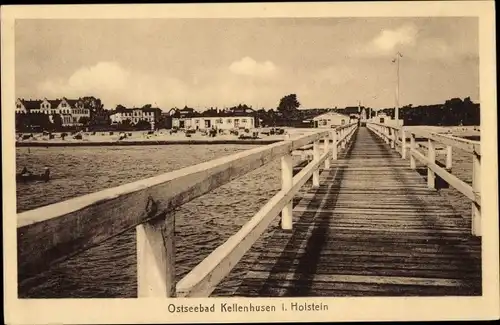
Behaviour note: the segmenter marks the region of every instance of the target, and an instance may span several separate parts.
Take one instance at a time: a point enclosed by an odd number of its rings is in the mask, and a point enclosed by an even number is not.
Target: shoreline
[[[236,139],[232,140],[228,139],[214,140],[203,140],[159,140],[127,141],[86,141],[80,142],[72,141],[64,142],[60,141],[56,142],[43,141],[34,141],[16,142],[16,147],[79,147],[112,146],[137,146],[160,145],[193,145],[232,144],[255,145],[265,145],[283,141],[283,139],[272,139],[242,140]]]

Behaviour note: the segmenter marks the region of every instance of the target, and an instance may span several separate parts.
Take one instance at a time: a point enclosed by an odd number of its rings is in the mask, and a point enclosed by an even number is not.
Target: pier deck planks
[[[294,231],[277,229],[264,244],[265,249],[260,252],[250,251],[241,262],[248,271],[238,287],[232,290],[219,287],[213,295],[252,296],[256,297],[291,296],[448,296],[481,295],[481,239],[470,236],[470,228],[466,221],[436,190],[428,189],[425,179],[414,170],[409,169],[409,160],[402,160],[398,154],[366,128],[360,128],[351,146],[331,164],[331,169],[322,171],[320,187],[308,191],[294,208]]]

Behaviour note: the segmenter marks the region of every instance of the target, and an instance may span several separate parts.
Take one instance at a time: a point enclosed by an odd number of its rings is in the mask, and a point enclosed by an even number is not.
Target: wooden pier
[[[427,155],[422,154],[415,137],[423,137],[407,130],[368,122],[365,128],[350,124],[329,130],[312,130],[285,140],[165,174],[18,214],[18,257],[19,281],[134,227],[137,234],[137,269],[138,297],[206,297],[212,295],[262,297],[287,296],[420,296],[481,295],[481,246],[480,143],[435,133],[425,134]],[[174,210],[183,204],[272,161],[281,158],[282,174],[282,189],[274,196],[235,234],[215,250],[176,284],[175,275]],[[473,185],[468,185],[451,173],[451,157],[453,146],[469,152],[473,157]],[[438,178],[444,181],[471,201],[471,216],[462,216],[435,191]],[[278,215],[282,225],[265,243],[263,252],[256,252],[251,248]],[[305,148],[311,148],[312,158],[297,174],[293,175],[292,155]],[[225,289],[221,284],[235,267],[243,267],[246,273],[239,286]],[[293,200],[304,184],[312,179],[312,187],[294,207]],[[423,177],[416,170],[417,160],[427,168],[427,176]],[[436,161],[436,155],[442,153],[448,158],[443,166]]]
[[[481,295],[481,242],[471,235],[463,217],[457,214],[449,203],[445,203],[435,190],[428,187],[424,178],[410,168],[409,164],[372,132],[365,128],[361,128],[345,154],[320,175],[320,187],[309,191],[294,209],[294,231],[279,230],[265,243],[266,251],[248,256],[253,261],[241,285],[232,295],[262,297],[285,296],[418,296]]]

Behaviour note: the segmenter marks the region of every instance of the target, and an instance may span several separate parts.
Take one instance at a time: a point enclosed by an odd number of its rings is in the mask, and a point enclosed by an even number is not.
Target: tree
[[[115,110],[118,111],[122,111],[126,110],[126,107],[122,106],[124,105],[119,104],[117,105]]]
[[[280,117],[281,122],[278,124],[289,125],[293,125],[295,121],[300,120],[300,113],[297,107],[300,107],[300,103],[297,99],[296,94],[290,94],[285,96],[281,99],[279,104],[277,108],[278,114],[281,118]]]
[[[62,116],[59,114],[56,114],[52,115],[52,124],[51,129],[55,131],[60,130],[62,129],[63,123]]]
[[[93,112],[94,113],[103,109],[103,105],[100,99],[93,96],[87,96],[80,99],[83,103],[84,108],[89,109],[92,116]]]
[[[153,106],[151,104],[147,104],[142,107],[144,109],[149,109]]]
[[[26,122],[30,129],[35,128],[36,128],[44,130],[48,130],[52,127],[52,123],[51,123],[48,115],[43,113],[28,113]]]
[[[90,116],[90,120],[88,122],[88,126],[92,129],[106,128],[107,127],[111,124],[110,113],[110,111],[104,109],[99,111],[98,111],[94,114]]]
[[[287,95],[282,98],[281,99],[277,109],[280,112],[284,115],[286,115],[289,113],[293,113],[297,111],[301,104],[300,103],[297,99],[297,98],[296,94],[291,94]]]
[[[78,123],[83,124],[81,125],[87,126],[89,124],[90,120],[90,118],[86,116],[83,116],[79,118]]]
[[[149,130],[151,129],[151,125],[150,122],[144,120],[140,120],[135,126],[135,129],[140,130]]]
[[[119,128],[123,130],[130,130],[132,127],[130,120],[126,119],[122,121],[121,121],[119,125]]]
[[[24,113],[16,113],[15,116],[15,127],[16,131],[22,131],[20,132],[26,131],[29,129],[30,125],[30,114]]]

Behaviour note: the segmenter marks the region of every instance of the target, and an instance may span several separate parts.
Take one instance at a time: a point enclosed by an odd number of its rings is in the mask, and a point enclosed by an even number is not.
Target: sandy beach
[[[255,139],[240,139],[239,136],[232,134],[219,134],[215,137],[204,135],[200,132],[193,133],[189,138],[184,132],[179,131],[171,134],[168,130],[163,130],[157,131],[153,134],[148,134],[148,131],[111,132],[88,132],[82,132],[82,139],[75,139],[73,135],[67,135],[63,140],[61,137],[62,132],[51,133],[55,136],[49,140],[49,136],[41,133],[32,133],[34,137],[22,140],[22,135],[31,133],[20,133],[21,136],[16,139],[16,146],[20,147],[31,146],[85,146],[118,145],[143,145],[152,144],[156,145],[169,144],[268,144],[283,140],[289,136],[294,137],[306,133],[315,131],[315,129],[305,129],[281,128],[285,130],[284,134],[276,135],[267,135],[262,133],[262,129],[249,130],[251,131],[245,135],[252,135],[253,132],[258,132],[258,137]],[[124,133],[128,136],[123,139],[119,140]]]
[[[16,146],[56,146],[67,145],[71,146],[98,145],[130,145],[153,144],[158,145],[169,144],[267,144],[285,140],[288,136],[293,137],[317,130],[313,128],[280,128],[285,130],[284,134],[278,135],[267,135],[262,133],[263,129],[254,129],[245,135],[250,135],[254,132],[258,133],[257,139],[240,139],[237,135],[225,133],[226,134],[219,134],[215,137],[204,135],[200,132],[193,133],[189,138],[184,132],[171,133],[164,129],[151,134],[146,131],[137,131],[121,132],[117,131],[109,132],[82,132],[82,139],[75,139],[71,134],[62,139],[61,132],[53,133],[54,138],[49,140],[49,136],[41,133],[32,133],[34,137],[22,140],[22,135],[30,133],[20,133],[21,136],[16,139]],[[424,132],[446,133],[461,137],[472,137],[481,135],[479,126],[454,126],[450,127],[432,126],[406,126],[410,130],[416,130]],[[123,139],[119,140],[124,133],[128,136]]]

